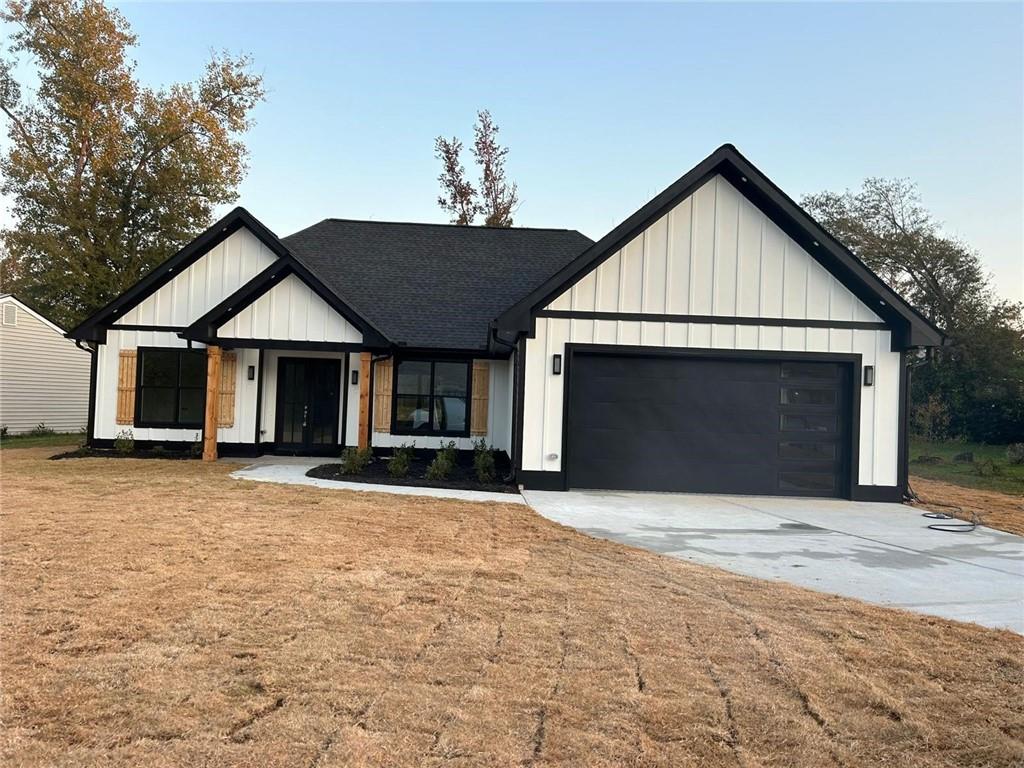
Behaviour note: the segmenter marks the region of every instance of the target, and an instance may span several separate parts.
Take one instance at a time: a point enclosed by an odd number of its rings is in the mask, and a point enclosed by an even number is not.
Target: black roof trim
[[[572,228],[554,227],[521,227],[517,226],[503,227],[498,227],[483,225],[463,225],[451,223],[398,221],[370,219],[356,219],[340,217],[328,217],[320,222],[330,221],[359,224],[388,225],[419,227],[453,228],[465,231],[480,230],[486,230],[490,232],[520,232],[524,231],[561,232],[583,234]]]
[[[236,207],[181,249],[152,270],[134,285],[67,333],[69,338],[105,342],[107,328],[126,311],[132,308],[166,284],[181,271],[195,262],[207,252],[242,227],[249,229],[262,243],[280,258],[288,254],[288,250],[275,234],[242,207]]]
[[[914,346],[935,346],[943,344],[943,333],[890,288],[848,249],[826,231],[750,162],[732,144],[724,144],[515,305],[497,317],[493,325],[501,332],[530,333],[535,314],[568,287],[623,247],[659,218],[713,177],[720,174],[857,296],[888,323],[893,331],[893,347],[899,349]]]
[[[218,342],[217,329],[259,298],[292,273],[305,283],[333,309],[363,333],[363,345],[370,347],[383,347],[389,344],[388,340],[370,323],[345,303],[293,255],[287,252],[283,256],[254,277],[178,334],[183,338],[214,344]]]

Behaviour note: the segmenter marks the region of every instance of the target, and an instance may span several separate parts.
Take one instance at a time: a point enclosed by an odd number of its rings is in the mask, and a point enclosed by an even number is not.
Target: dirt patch
[[[503,493],[518,493],[518,487],[511,482],[509,461],[502,453],[496,456],[496,478],[508,477],[507,480],[488,483],[481,483],[477,480],[471,451],[457,453],[455,468],[449,477],[442,481],[427,480],[424,475],[436,452],[430,451],[417,451],[411,462],[408,475],[400,478],[392,477],[388,472],[388,457],[376,455],[369,465],[358,474],[342,474],[340,463],[329,463],[312,468],[305,474],[310,477],[331,480],[389,485],[470,490]]]
[[[911,486],[922,501],[913,505],[921,508],[943,512],[962,519],[971,519],[971,512],[975,513],[983,525],[1024,536],[1024,497],[997,492],[964,487],[940,481],[911,476]]]
[[[1005,632],[891,610],[702,567],[588,537],[545,520],[520,505],[471,503],[230,480],[233,463],[87,460],[48,462],[49,451],[3,452],[0,494],[1,621],[0,762],[6,766],[511,766],[1015,766],[1024,762],[1024,638]]]

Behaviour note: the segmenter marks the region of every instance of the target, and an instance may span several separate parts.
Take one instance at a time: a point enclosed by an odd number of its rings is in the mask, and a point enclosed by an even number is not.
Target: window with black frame
[[[394,406],[393,432],[399,434],[412,434],[454,436],[465,436],[469,434],[469,397],[471,366],[469,362],[418,360],[400,360],[396,366],[393,392]]]
[[[138,348],[137,401],[135,427],[160,427],[201,428],[203,424],[205,403],[206,355],[204,350],[157,348]]]

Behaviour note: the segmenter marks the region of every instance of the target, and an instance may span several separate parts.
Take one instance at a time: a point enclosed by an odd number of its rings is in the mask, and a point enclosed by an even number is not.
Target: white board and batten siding
[[[714,177],[550,303],[546,310],[563,310],[878,323],[882,320],[721,176]],[[734,350],[849,353],[861,355],[862,364],[875,366],[875,386],[861,389],[859,484],[889,486],[897,484],[900,354],[891,351],[889,330],[793,327],[628,320],[605,320],[538,317],[535,337],[526,341],[522,470],[561,471],[563,377],[551,374],[551,355],[564,353],[566,343]]]
[[[123,429],[131,429],[135,439],[159,441],[194,441],[197,429],[161,428],[141,428],[116,424],[119,357],[120,350],[148,346],[187,349],[187,342],[178,337],[176,332],[161,330],[117,330],[117,325],[186,327],[229,296],[275,261],[278,257],[247,229],[242,228],[232,234],[123,315],[108,332],[107,343],[98,347],[96,405],[94,436],[100,439],[114,439]],[[258,351],[254,349],[237,349],[234,426],[218,428],[219,442],[252,443],[255,431],[256,381],[247,380],[247,367],[258,363]],[[203,344],[193,344],[197,348],[204,348]]]
[[[0,414],[0,424],[6,426],[10,435],[24,433],[42,424],[58,432],[75,432],[86,427],[88,415],[90,360],[89,353],[79,349],[72,340],[65,338],[61,329],[11,296],[2,296],[0,300]]]
[[[241,228],[214,247],[151,295],[126,312],[114,325],[188,326],[274,262],[278,257],[247,229]]]
[[[322,298],[297,276],[293,274],[285,278],[217,329],[217,336],[227,339],[270,339],[334,343],[362,343],[362,333],[336,311]]]

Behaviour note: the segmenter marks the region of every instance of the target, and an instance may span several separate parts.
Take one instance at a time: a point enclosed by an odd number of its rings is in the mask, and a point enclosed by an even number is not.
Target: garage
[[[852,363],[843,360],[803,356],[785,359],[754,356],[634,355],[580,351],[573,354],[567,384],[568,404],[566,430],[567,486],[577,488],[736,494],[844,497],[850,495],[851,391]]]

